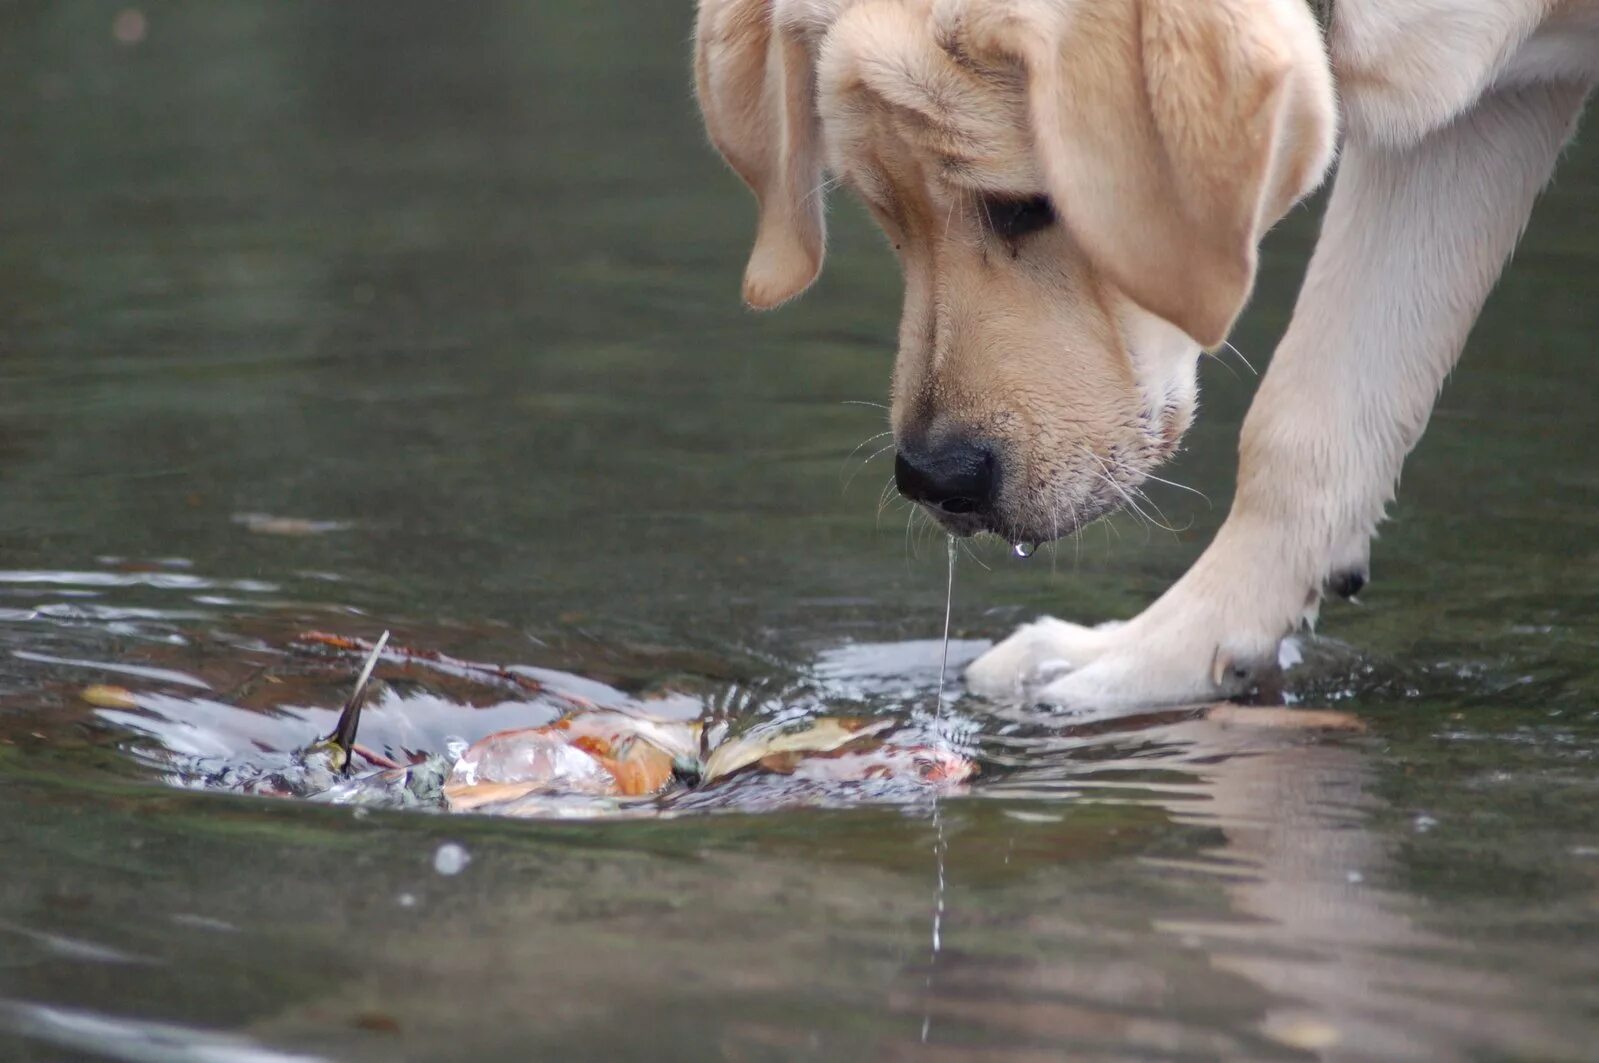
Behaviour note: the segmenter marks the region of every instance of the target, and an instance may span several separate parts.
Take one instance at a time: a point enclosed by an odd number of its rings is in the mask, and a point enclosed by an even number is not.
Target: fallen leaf
[[[84,687],[79,694],[81,700],[91,705],[101,708],[129,710],[137,708],[137,701],[133,693],[124,687],[109,685],[97,684]]]
[[[809,726],[799,730],[789,730],[786,725],[759,726],[719,746],[710,753],[705,762],[703,776],[706,782],[731,774],[773,755],[788,753],[826,753],[859,739],[875,734],[891,726],[890,721],[870,721],[853,718],[821,717],[810,722]]]
[[[625,796],[649,796],[659,793],[669,785],[673,778],[674,759],[671,754],[640,738],[634,738],[627,741],[616,756],[599,758],[601,764],[616,780],[618,794]]]
[[[628,739],[639,738],[674,758],[692,759],[697,756],[700,736],[700,723],[694,722],[666,721],[609,710],[572,713],[550,725],[550,729],[567,734],[575,744],[599,755],[614,755],[605,747],[618,748]]]
[[[540,790],[608,796],[616,792],[616,779],[595,757],[572,744],[566,735],[544,727],[497,732],[473,744],[458,759],[443,789],[451,808],[476,807]],[[509,789],[483,790],[483,786],[518,787],[513,794]]]
[[[488,805],[514,800],[539,790],[542,784],[535,782],[505,783],[498,782],[472,784],[448,783],[442,788],[451,811],[469,811]]]
[[[857,748],[853,743],[835,751],[817,753],[783,752],[762,757],[758,764],[764,770],[818,783],[853,783],[871,780],[916,782],[934,786],[957,784],[977,773],[976,763],[954,750],[925,745],[908,746],[890,743],[877,743]]]

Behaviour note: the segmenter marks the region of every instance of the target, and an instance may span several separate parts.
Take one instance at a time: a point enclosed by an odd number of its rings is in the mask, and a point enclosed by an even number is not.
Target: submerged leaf
[[[657,794],[666,788],[673,780],[675,759],[670,753],[641,738],[627,740],[615,757],[600,757],[599,762],[615,778],[617,791],[620,795],[633,797]]]
[[[567,736],[551,726],[498,732],[470,746],[456,763],[443,789],[451,810],[465,810],[539,791],[607,795],[617,792],[616,778],[592,755],[572,743]]]
[[[133,693],[126,688],[114,685],[96,684],[83,688],[79,693],[80,699],[90,705],[100,708],[128,710],[137,708],[137,701]]]
[[[821,717],[810,721],[799,730],[785,724],[759,726],[715,748],[705,760],[703,778],[708,782],[727,776],[775,755],[791,753],[827,753],[891,727],[890,721],[872,721],[855,718]]]
[[[568,715],[550,725],[550,729],[567,735],[576,744],[600,755],[610,755],[609,749],[619,747],[628,740],[639,739],[677,759],[697,757],[701,726],[698,722],[667,721],[610,710],[598,710]]]

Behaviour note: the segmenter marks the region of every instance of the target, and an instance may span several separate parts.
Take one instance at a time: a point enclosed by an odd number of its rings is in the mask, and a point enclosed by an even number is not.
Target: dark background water
[[[942,950],[931,951],[935,825],[920,805],[577,825],[370,815],[170,790],[74,697],[116,673],[58,661],[160,664],[201,675],[309,625],[368,635],[386,626],[466,656],[554,664],[636,688],[801,685],[841,702],[906,713],[929,701],[935,636],[944,605],[942,546],[894,503],[878,514],[884,459],[851,476],[850,447],[878,431],[892,354],[899,285],[890,256],[856,207],[835,203],[829,266],[805,301],[753,317],[736,300],[753,205],[703,142],[689,89],[687,5],[385,3],[154,4],[140,28],[114,3],[0,5],[0,847],[0,1054],[18,1058],[785,1057],[933,1058],[1423,1056],[1584,1058],[1599,1038],[1599,476],[1592,451],[1599,321],[1598,156],[1579,145],[1563,165],[1413,459],[1360,608],[1332,606],[1292,694],[1359,713],[1369,734],[1326,742],[1179,723],[1089,735],[959,707],[986,769],[972,793],[943,804],[949,873]],[[1171,475],[1211,497],[1152,491],[1181,533],[1150,532],[1125,516],[1024,564],[991,547],[957,573],[956,631],[988,638],[1043,610],[1085,620],[1131,614],[1183,570],[1224,515],[1249,372],[1213,362],[1204,369],[1205,414]],[[1234,340],[1259,369],[1281,330],[1317,221],[1307,208],[1270,237],[1258,296]],[[237,518],[253,512],[340,522],[317,535],[264,536]],[[433,870],[446,840],[473,856],[458,876]]]

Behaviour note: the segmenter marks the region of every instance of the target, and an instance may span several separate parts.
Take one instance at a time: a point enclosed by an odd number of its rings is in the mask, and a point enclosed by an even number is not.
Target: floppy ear
[[[803,292],[819,273],[825,246],[821,195],[822,167],[811,56],[798,31],[782,26],[774,16],[775,0],[700,0],[696,28],[695,64],[697,93],[708,132],[717,149],[755,193],[759,204],[757,235],[742,285],[745,302],[759,310],[773,307]]]
[[[1037,154],[1058,213],[1091,260],[1139,305],[1177,325],[1205,347],[1220,345],[1246,301],[1255,277],[1258,241],[1266,229],[1319,182],[1332,157],[1336,119],[1331,78],[1320,34],[1304,0],[1099,0],[1093,3],[1028,6],[1033,17],[1012,17],[995,29],[1027,68],[1029,106]]]

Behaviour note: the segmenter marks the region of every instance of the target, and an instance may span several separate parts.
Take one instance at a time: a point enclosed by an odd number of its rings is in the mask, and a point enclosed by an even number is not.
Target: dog
[[[1197,359],[1223,342],[1252,291],[1261,235],[1338,168],[1295,311],[1242,426],[1237,492],[1227,519],[1192,569],[1135,619],[1089,627],[1047,617],[1023,627],[970,665],[967,685],[979,694],[1101,710],[1216,700],[1245,692],[1276,666],[1282,638],[1314,620],[1326,593],[1352,597],[1368,580],[1370,542],[1439,390],[1599,77],[1599,0],[938,0],[699,0],[695,39],[696,92],[711,141],[758,198],[757,231],[742,290],[750,307],[773,308],[808,288],[824,259],[824,188],[842,183],[863,201],[897,252],[906,288],[891,395],[897,488],[956,536],[988,532],[1022,545],[1065,536],[1120,505],[1178,446],[1195,413]]]

